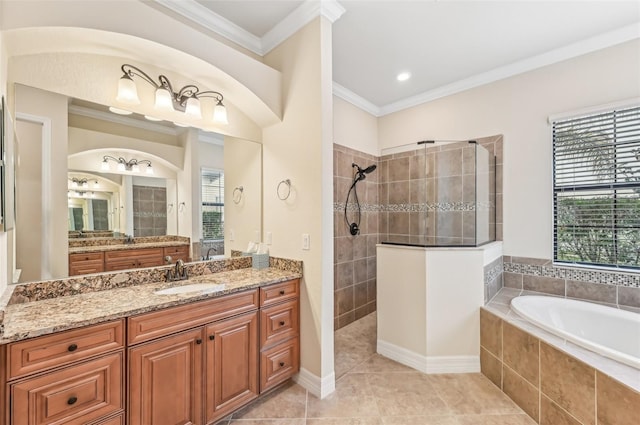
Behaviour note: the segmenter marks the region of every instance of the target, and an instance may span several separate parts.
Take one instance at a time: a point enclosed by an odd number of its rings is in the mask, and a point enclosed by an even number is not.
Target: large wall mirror
[[[15,268],[21,272],[18,282],[67,277],[68,239],[82,237],[114,238],[172,235],[190,237],[192,260],[200,260],[209,246],[216,245],[215,254],[228,256],[232,250],[242,250],[261,234],[262,196],[261,167],[262,155],[260,143],[204,131],[191,127],[180,127],[168,121],[152,121],[139,114],[122,115],[111,112],[107,106],[16,83],[14,89],[16,120],[16,181]],[[121,170],[120,158],[129,164]],[[211,219],[219,225],[210,226]]]

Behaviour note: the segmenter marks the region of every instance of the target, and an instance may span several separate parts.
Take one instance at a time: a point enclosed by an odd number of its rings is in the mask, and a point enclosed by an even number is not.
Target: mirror
[[[261,147],[259,143],[190,128],[179,127],[166,121],[156,122],[137,114],[124,116],[110,112],[106,106],[80,100],[32,87],[15,84],[16,133],[18,137],[16,185],[17,216],[15,233],[16,253],[16,268],[22,271],[19,282],[66,277],[68,272],[68,239],[80,237],[98,237],[92,242],[99,244],[99,239],[149,236],[175,235],[190,237],[192,260],[199,260],[211,244],[224,245],[224,254],[228,256],[232,250],[242,250],[261,233]],[[118,158],[138,161],[143,170],[117,170]],[[213,202],[206,198],[211,185],[219,187]],[[110,170],[103,170],[104,157],[112,157]],[[243,187],[240,197],[233,198],[234,189]],[[153,169],[153,175],[145,173],[147,162]],[[45,124],[31,117],[46,116]],[[40,265],[33,261],[35,252],[41,258]],[[216,223],[213,231],[207,228],[212,220]],[[46,135],[45,126],[50,125],[50,139]],[[218,175],[214,184],[211,175]]]

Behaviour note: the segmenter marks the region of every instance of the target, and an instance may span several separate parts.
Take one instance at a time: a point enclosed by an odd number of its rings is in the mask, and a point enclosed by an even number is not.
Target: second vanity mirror
[[[241,250],[261,232],[261,144],[192,128],[180,127],[166,121],[151,121],[138,114],[124,116],[110,112],[106,106],[80,100],[32,87],[15,84],[17,150],[16,225],[14,235],[16,250],[16,268],[22,272],[19,282],[67,277],[68,239],[95,237],[95,244],[106,238],[161,236],[189,237],[192,260],[200,260],[209,246],[216,245],[216,255],[230,255],[231,250]],[[51,121],[51,138],[43,133],[41,124],[27,118],[37,108]],[[241,198],[234,195],[234,188],[243,187]],[[62,161],[61,151],[65,153],[66,160]],[[41,256],[28,255],[36,252]]]

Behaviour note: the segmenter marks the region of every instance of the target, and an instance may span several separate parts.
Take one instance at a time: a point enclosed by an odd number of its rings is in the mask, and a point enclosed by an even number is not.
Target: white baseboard
[[[421,355],[406,349],[378,339],[377,344],[377,352],[381,355],[424,373],[430,374],[451,373],[480,373],[480,363],[479,356],[444,356],[430,357]]]
[[[335,391],[335,375],[333,371],[328,377],[321,378],[301,367],[299,373],[293,377],[294,382],[300,385],[306,389],[312,394],[321,399],[322,399]]]

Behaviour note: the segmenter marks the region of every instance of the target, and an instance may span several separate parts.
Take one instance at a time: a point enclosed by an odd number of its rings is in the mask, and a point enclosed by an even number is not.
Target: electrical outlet
[[[272,232],[266,232],[265,242],[267,245],[271,245],[272,243]]]
[[[235,239],[235,233],[233,229],[230,229],[229,232],[229,239],[230,241],[234,241]]]
[[[310,248],[310,235],[308,234],[302,234],[302,249],[305,250],[309,250]]]

